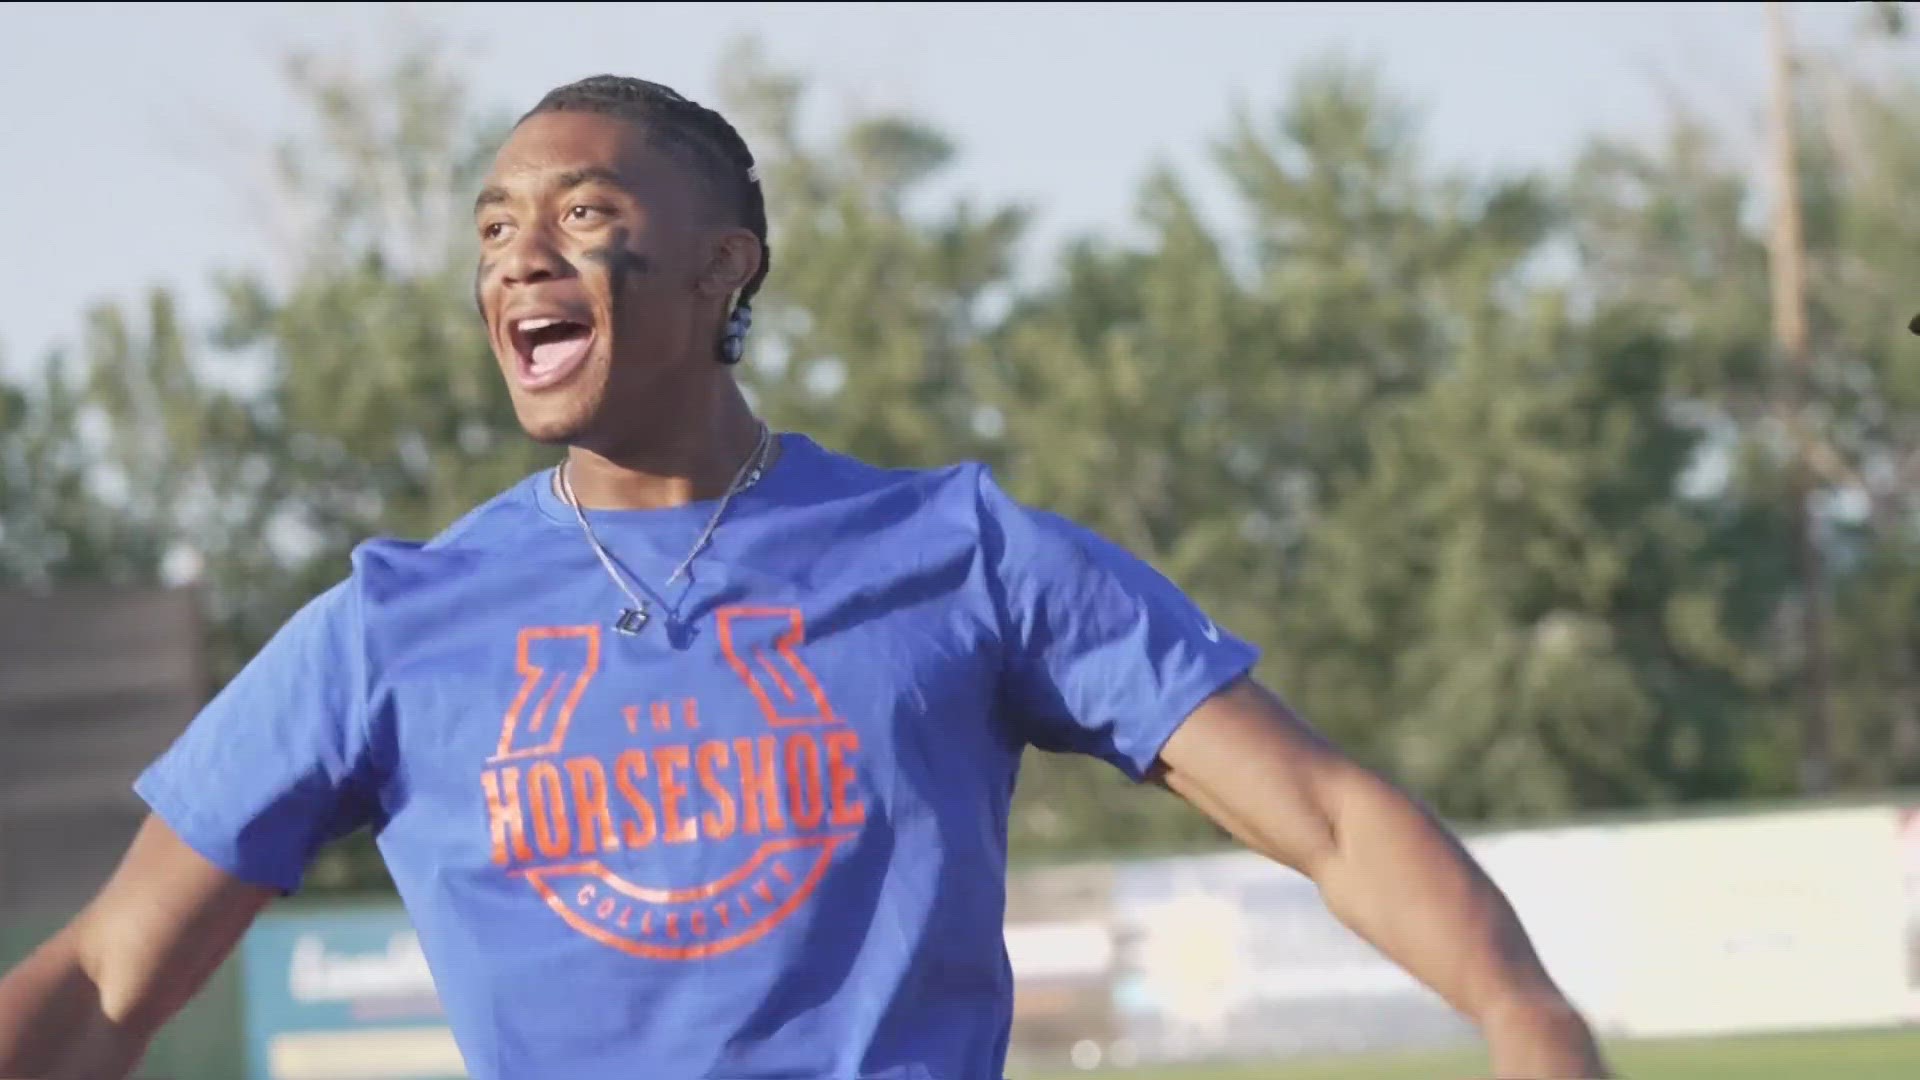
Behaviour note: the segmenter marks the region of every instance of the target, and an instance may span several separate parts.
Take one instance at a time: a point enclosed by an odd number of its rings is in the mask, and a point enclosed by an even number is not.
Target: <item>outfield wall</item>
[[[1468,844],[1516,907],[1554,976],[1606,1037],[1701,1036],[1900,1025],[1920,1018],[1920,809],[1882,806],[1788,810],[1720,817],[1505,832],[1475,836]],[[1111,916],[1077,925],[1082,934],[1103,930],[1110,941],[1112,1002],[1087,1001],[1088,1013],[1110,1007],[1118,1018],[1104,1042],[1090,1035],[1074,1044],[1016,1033],[1023,1064],[1160,1062],[1453,1045],[1473,1035],[1432,993],[1412,983],[1326,913],[1309,881],[1248,853],[1131,863],[1115,870]]]
[[[49,592],[0,589],[0,970],[21,958],[99,890],[125,851],[146,811],[131,786],[140,769],[166,748],[206,700],[209,686],[197,596],[192,589],[137,589],[103,586]],[[240,1080],[238,960],[221,967],[202,994],[154,1044],[141,1075],[152,1080]]]
[[[1607,1037],[1656,1037],[1898,1025],[1920,1018],[1920,810],[1882,805],[1491,833],[1468,844],[1513,901],[1556,977]],[[1450,1009],[1331,918],[1307,880],[1246,853],[1225,854],[1023,871],[1011,883],[1007,943],[1019,983],[1011,1071],[1459,1045],[1474,1035]],[[272,911],[249,936],[210,1002],[190,1017],[193,1039],[171,1038],[149,1073],[220,1080],[444,1080],[462,1075],[405,915],[393,904],[335,906],[294,903]],[[245,1062],[220,1039],[211,1013],[225,1009]],[[192,1043],[219,1050],[202,1068],[185,1068]]]

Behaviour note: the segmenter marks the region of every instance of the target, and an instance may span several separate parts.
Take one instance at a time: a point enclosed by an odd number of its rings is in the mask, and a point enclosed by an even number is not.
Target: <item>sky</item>
[[[1649,136],[1678,103],[1708,113],[1758,148],[1758,113],[1767,86],[1762,4],[407,4],[11,4],[0,7],[0,236],[0,362],[17,371],[78,336],[86,307],[162,284],[178,287],[191,317],[211,314],[213,271],[265,265],[274,250],[250,193],[269,142],[302,115],[281,77],[280,59],[296,44],[376,59],[408,24],[435,30],[452,45],[477,96],[488,106],[522,111],[553,85],[602,71],[641,75],[710,101],[724,49],[751,34],[774,62],[808,75],[830,113],[897,106],[929,120],[955,140],[960,155],[945,187],[977,198],[1027,201],[1039,211],[1036,251],[1077,233],[1125,228],[1141,178],[1158,161],[1204,177],[1207,146],[1241,104],[1269,115],[1302,67],[1335,52],[1377,65],[1391,87],[1420,110],[1424,148],[1436,162],[1476,169],[1549,167],[1566,162],[1595,133]],[[1860,4],[1790,4],[1796,36],[1808,48],[1839,48]]]

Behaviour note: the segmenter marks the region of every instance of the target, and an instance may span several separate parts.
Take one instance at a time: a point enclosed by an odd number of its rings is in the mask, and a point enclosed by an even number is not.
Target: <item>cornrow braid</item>
[[[736,129],[716,111],[706,108],[662,84],[629,77],[597,75],[552,90],[521,120],[546,112],[590,112],[633,121],[642,126],[651,142],[678,150],[710,181],[722,191],[739,224],[758,237],[763,252],[758,268],[738,295],[717,348],[720,361],[732,365],[742,357],[745,336],[751,324],[751,303],[770,270],[771,257],[764,195],[751,151]]]

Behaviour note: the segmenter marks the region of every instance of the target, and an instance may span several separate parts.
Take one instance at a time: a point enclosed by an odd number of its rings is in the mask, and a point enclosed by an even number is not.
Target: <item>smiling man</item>
[[[137,783],[154,812],[98,899],[0,984],[0,1077],[122,1077],[271,899],[292,892],[321,843],[370,826],[417,929],[470,1073],[481,1080],[782,1077],[791,1080],[992,1080],[1006,1059],[1013,987],[1002,940],[1008,804],[1025,747],[1089,754],[1182,795],[1255,850],[1313,877],[1338,916],[1481,1025],[1500,1077],[1605,1076],[1595,1041],[1548,977],[1501,894],[1431,815],[1308,729],[1251,676],[1257,655],[1145,564],[1080,527],[1016,502],[978,465],[921,471],[877,469],[758,420],[732,377],[771,254],[752,154],[720,116],[652,83],[602,76],[553,91],[512,132],[476,202],[477,302],[521,424],[565,460],[504,492],[426,544],[377,539],[356,549],[348,576],[297,614]]]

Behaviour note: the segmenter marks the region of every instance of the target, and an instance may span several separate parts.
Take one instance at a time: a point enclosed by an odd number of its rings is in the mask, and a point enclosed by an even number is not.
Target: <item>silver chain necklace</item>
[[[572,489],[567,469],[567,462],[563,461],[556,471],[556,481],[561,497],[572,509],[586,539],[612,580],[631,603],[630,607],[623,608],[614,624],[616,631],[627,636],[637,635],[651,619],[649,605],[628,582],[593,531]],[[736,473],[706,526],[685,557],[662,586],[663,591],[670,589],[687,570],[712,537],[733,497],[751,487],[761,479],[772,440],[771,430],[762,422],[756,445]]]

